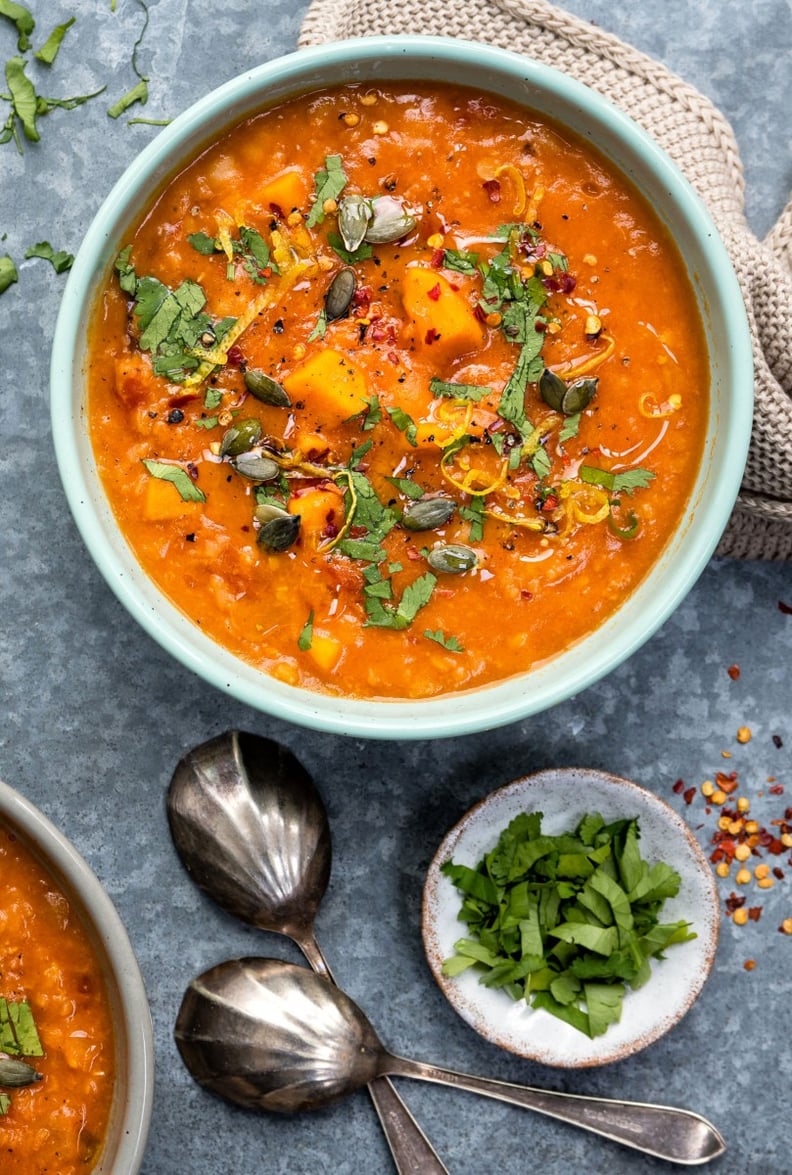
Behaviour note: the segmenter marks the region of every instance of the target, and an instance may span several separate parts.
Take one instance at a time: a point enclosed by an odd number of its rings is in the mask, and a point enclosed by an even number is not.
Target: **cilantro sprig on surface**
[[[518,814],[501,834],[496,846],[473,869],[447,860],[441,868],[463,895],[459,919],[467,924],[471,936],[455,943],[455,954],[444,962],[443,973],[453,977],[472,967],[481,971],[480,982],[545,1010],[593,1038],[620,1019],[626,987],[637,988],[650,979],[650,959],[662,958],[666,947],[695,938],[688,922],[659,922],[664,902],[679,891],[680,875],[663,861],[650,865],[640,855],[638,820],[624,819],[607,824],[599,813],[585,815],[571,834],[544,835],[541,812]]]

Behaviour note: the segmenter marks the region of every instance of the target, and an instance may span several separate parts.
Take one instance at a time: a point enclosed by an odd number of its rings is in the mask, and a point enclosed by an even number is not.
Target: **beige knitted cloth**
[[[729,123],[708,100],[666,68],[607,33],[541,0],[363,0],[313,0],[301,28],[300,46],[365,35],[440,34],[486,42],[524,54],[564,72],[598,90],[649,131],[685,174],[705,202],[726,244],[743,291],[752,333],[755,368],[755,407],[752,440],[740,496],[717,553],[748,558],[792,560],[792,200],[762,243],[749,232],[744,213],[744,176],[735,138]]]

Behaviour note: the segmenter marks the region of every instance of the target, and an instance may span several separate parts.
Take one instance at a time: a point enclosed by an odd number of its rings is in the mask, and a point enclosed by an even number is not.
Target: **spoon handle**
[[[387,1140],[398,1175],[448,1175],[448,1171],[436,1153],[426,1136],[388,1077],[381,1076],[368,1083],[367,1088]],[[307,932],[301,928],[290,928],[289,934],[298,945],[314,971],[335,983],[333,976],[319,945],[311,931]]]
[[[725,1143],[715,1127],[698,1114],[677,1108],[549,1091],[464,1074],[388,1054],[386,1071],[391,1074],[422,1079],[459,1088],[513,1104],[566,1122],[653,1156],[685,1165],[703,1164],[725,1152]]]

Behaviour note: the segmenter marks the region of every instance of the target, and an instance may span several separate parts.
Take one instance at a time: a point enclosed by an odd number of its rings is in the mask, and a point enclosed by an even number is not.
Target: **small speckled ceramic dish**
[[[623,1059],[652,1043],[677,1024],[693,1004],[707,979],[716,951],[719,923],[718,894],[709,864],[687,825],[670,807],[652,793],[627,780],[593,769],[557,768],[522,778],[490,794],[470,811],[446,834],[430,866],[424,888],[422,927],[426,955],[436,981],[456,1011],[484,1038],[525,1058],[560,1067],[586,1067]],[[495,846],[501,832],[519,812],[543,812],[542,831],[552,835],[573,830],[584,813],[599,812],[607,822],[622,818],[638,818],[641,856],[651,864],[662,860],[675,868],[681,876],[680,894],[664,903],[661,921],[690,921],[697,938],[669,948],[664,959],[652,959],[652,976],[644,986],[626,993],[621,1020],[594,1040],[545,1011],[529,1008],[524,1001],[514,1002],[506,992],[482,986],[473,968],[452,979],[442,975],[442,961],[453,954],[455,942],[466,934],[466,926],[457,919],[462,897],[450,879],[439,871],[446,860],[473,867]]]

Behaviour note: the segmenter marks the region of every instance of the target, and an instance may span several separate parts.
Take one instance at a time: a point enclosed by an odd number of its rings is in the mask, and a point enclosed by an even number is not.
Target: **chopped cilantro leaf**
[[[137,103],[144,105],[148,102],[148,84],[147,79],[142,78],[110,107],[107,111],[108,116],[114,119],[118,118],[128,109],[133,105]]]
[[[461,653],[465,651],[463,647],[459,642],[455,636],[445,636],[441,630],[432,631],[428,628],[423,635],[427,638],[437,643],[448,651],[456,653]]]
[[[204,493],[195,485],[190,476],[181,466],[160,462],[150,459],[144,459],[142,463],[152,477],[173,483],[183,501],[193,501],[202,502],[206,500]]]
[[[188,235],[188,241],[193,248],[202,255],[209,256],[221,250],[216,239],[203,232],[197,232]]]
[[[370,431],[380,423],[382,418],[381,406],[378,397],[375,392],[369,397],[367,402],[368,406],[363,417],[362,427],[364,431]]]
[[[44,241],[30,247],[25,254],[25,259],[40,258],[50,261],[56,273],[60,274],[70,269],[74,260],[73,254],[62,251],[55,251],[49,242]]]
[[[423,497],[425,492],[424,489],[411,479],[395,477],[388,477],[386,480],[390,482],[401,493],[412,500],[417,500]]]
[[[31,12],[24,6],[11,0],[0,0],[0,16],[4,17],[11,21],[16,27],[18,35],[18,48],[20,52],[25,52],[29,49],[31,44],[30,37],[35,27],[35,20]]]
[[[416,447],[417,443],[417,426],[411,417],[399,407],[385,408],[397,429],[405,434],[406,439],[411,446]]]
[[[469,504],[459,506],[459,515],[470,524],[468,538],[470,543],[480,543],[483,539],[483,529],[485,513],[485,502],[482,496],[471,497]]]
[[[445,249],[443,256],[443,267],[463,274],[472,275],[478,271],[478,254],[474,252]]]
[[[324,168],[319,169],[315,176],[315,192],[313,204],[305,223],[308,229],[322,223],[325,215],[323,207],[324,203],[329,200],[337,200],[346,185],[346,176],[343,170],[341,156],[337,155],[326,156]]]
[[[66,32],[76,22],[76,17],[71,17],[68,21],[56,26],[52,31],[49,36],[40,49],[35,52],[34,56],[43,63],[48,65],[52,65],[57,55]]]
[[[314,612],[312,608],[300,633],[297,643],[300,651],[308,651],[311,647],[313,635]]]
[[[343,239],[339,233],[332,231],[328,233],[328,244],[346,264],[352,264],[370,259],[373,255],[373,249],[371,245],[366,243],[362,243],[353,251],[348,250],[345,245]]]
[[[12,284],[18,281],[18,272],[12,259],[8,254],[0,255],[0,295]]]
[[[566,440],[575,438],[578,434],[582,413],[578,412],[565,418],[561,429],[559,433],[559,441],[563,443]]]
[[[326,332],[328,323],[326,311],[326,307],[322,307],[319,313],[316,324],[310,333],[307,338],[307,342],[312,342],[317,340],[324,339]]]
[[[446,381],[433,377],[430,381],[430,392],[435,397],[449,397],[478,401],[493,393],[491,387]]]
[[[578,477],[584,482],[601,486],[612,495],[617,495],[624,492],[631,496],[635,489],[646,488],[655,477],[654,472],[638,467],[617,473],[584,465],[579,468]]]

